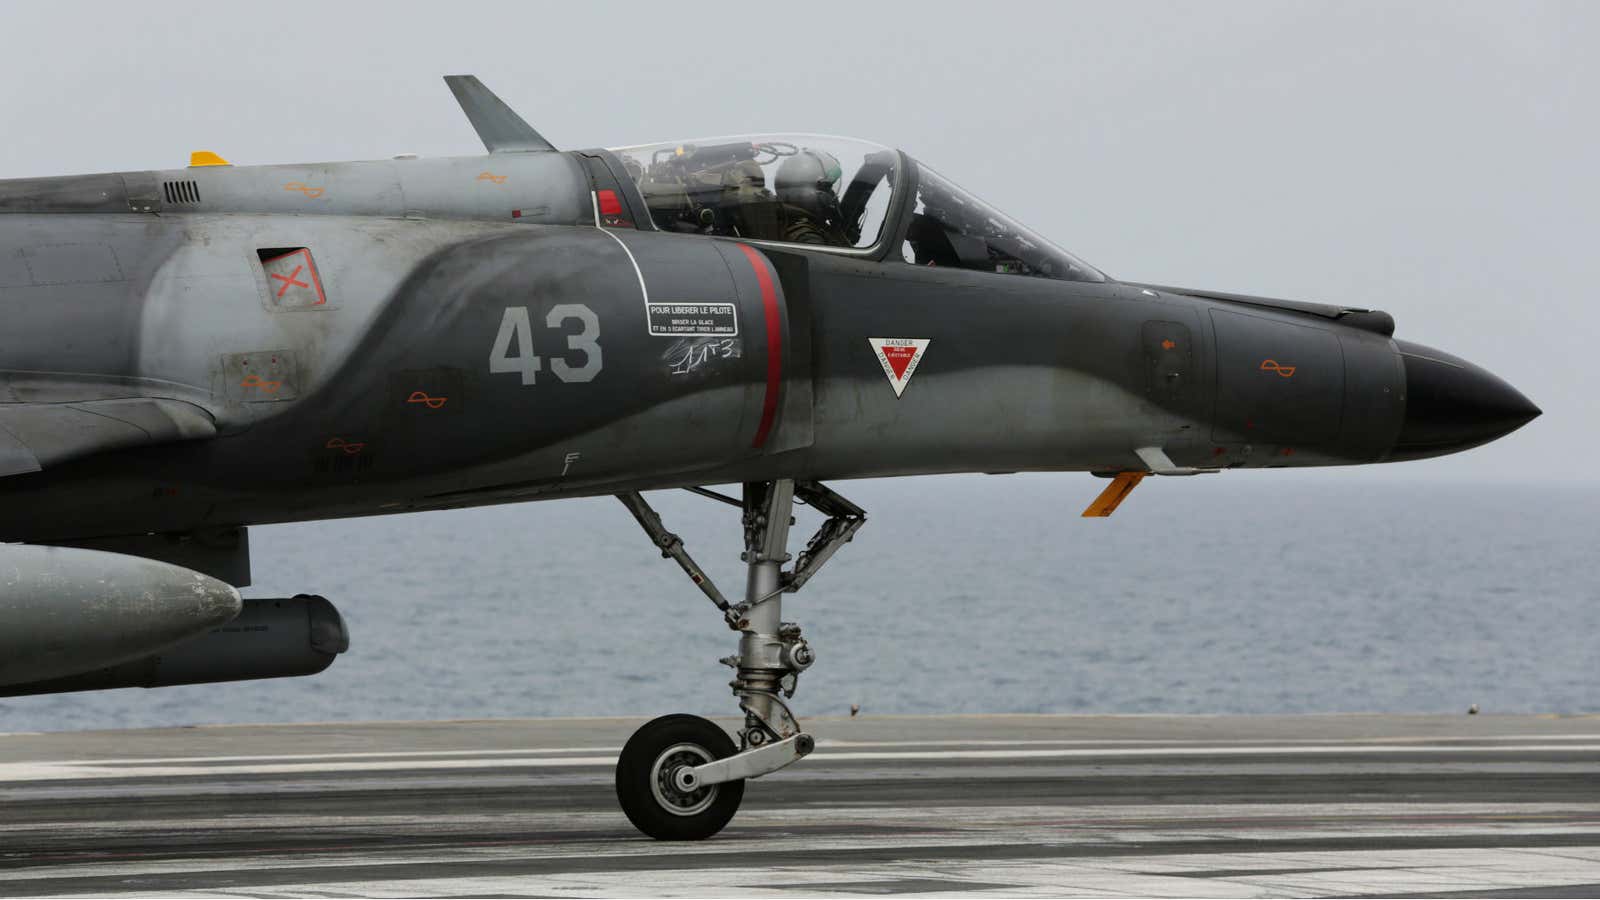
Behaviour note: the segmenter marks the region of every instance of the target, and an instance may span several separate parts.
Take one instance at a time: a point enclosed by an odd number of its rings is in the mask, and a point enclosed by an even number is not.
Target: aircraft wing
[[[179,400],[155,398],[123,398],[64,403],[0,403],[0,477],[34,472],[75,459],[117,449],[212,437],[217,433],[213,418],[198,406]]]

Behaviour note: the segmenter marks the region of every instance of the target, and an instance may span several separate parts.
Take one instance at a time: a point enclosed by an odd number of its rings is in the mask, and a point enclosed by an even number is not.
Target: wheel
[[[624,746],[617,763],[615,784],[618,800],[629,820],[643,833],[658,840],[702,840],[719,832],[733,818],[741,802],[745,785],[743,780],[720,783],[685,792],[677,788],[673,775],[682,766],[696,766],[735,754],[734,742],[722,728],[705,719],[693,715],[677,714],[660,717],[638,729]]]

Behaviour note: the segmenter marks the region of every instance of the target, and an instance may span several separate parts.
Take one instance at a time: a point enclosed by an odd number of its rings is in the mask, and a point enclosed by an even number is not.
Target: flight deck
[[[1600,716],[1333,716],[1279,717],[1153,716],[992,716],[809,718],[818,750],[795,766],[749,784],[742,812],[718,837],[699,843],[660,843],[640,836],[616,806],[612,782],[616,753],[640,720],[629,718],[236,726],[0,736],[0,896],[764,896],[860,895],[1151,896],[1600,896]]]

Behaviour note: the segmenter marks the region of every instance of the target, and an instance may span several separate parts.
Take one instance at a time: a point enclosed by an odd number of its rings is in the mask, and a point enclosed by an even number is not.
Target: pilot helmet
[[[842,179],[842,168],[836,157],[824,150],[802,149],[785,159],[778,169],[775,178],[775,187],[778,199],[782,202],[831,219],[838,215],[839,209],[837,186]]]

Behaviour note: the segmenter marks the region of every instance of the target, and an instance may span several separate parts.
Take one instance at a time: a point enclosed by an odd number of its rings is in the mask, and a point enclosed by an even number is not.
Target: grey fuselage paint
[[[1075,282],[908,264],[898,258],[907,198],[875,255],[596,225],[590,175],[577,154],[530,152],[450,159],[179,170],[0,182],[0,447],[25,460],[39,434],[6,431],[6,411],[144,397],[202,414],[215,424],[205,437],[99,449],[91,432],[55,434],[55,463],[0,478],[0,541],[66,541],[777,478],[830,479],[954,472],[1144,470],[1137,448],[1161,447],[1176,465],[1208,468],[1333,465],[1383,461],[1406,416],[1404,368],[1392,338],[1325,315],[1116,282]],[[926,339],[913,376],[897,396],[868,339]],[[312,275],[287,265],[267,271],[262,260],[305,249],[326,300],[311,306],[279,306],[280,292]]]

